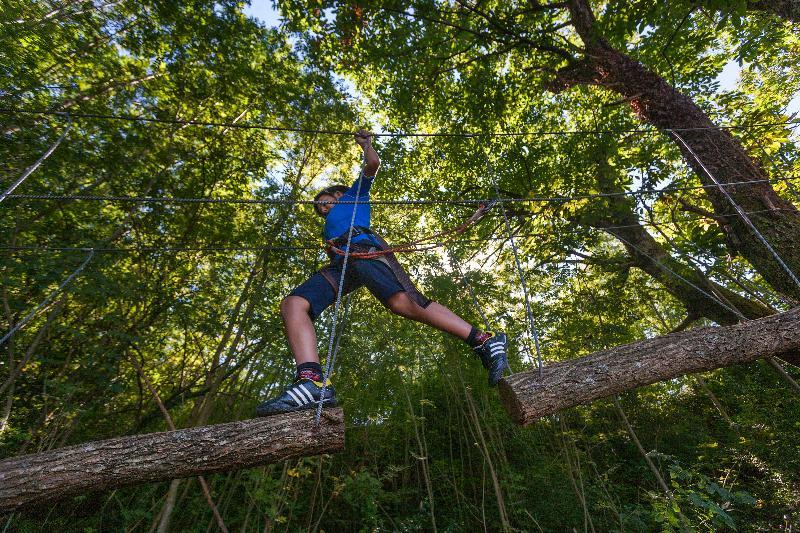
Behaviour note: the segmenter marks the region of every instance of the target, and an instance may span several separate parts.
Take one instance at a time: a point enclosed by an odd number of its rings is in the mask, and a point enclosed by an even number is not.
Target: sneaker
[[[277,397],[263,402],[256,407],[256,416],[267,416],[316,408],[322,395],[323,384],[309,379],[298,379],[292,385],[288,387]],[[323,407],[331,407],[336,406],[335,391],[333,385],[328,381],[323,402]]]
[[[507,355],[507,348],[508,342],[506,334],[502,333],[495,333],[481,345],[474,348],[475,351],[480,358],[484,367],[488,370],[490,386],[495,386],[502,377],[505,370],[508,366]]]

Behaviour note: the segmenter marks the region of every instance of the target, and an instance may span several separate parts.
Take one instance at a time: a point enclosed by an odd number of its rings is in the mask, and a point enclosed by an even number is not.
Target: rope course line
[[[525,302],[525,309],[531,334],[533,338],[536,354],[539,377],[542,378],[543,366],[538,332],[534,321],[526,280],[521,264],[519,256],[519,252],[514,239],[513,232],[505,207],[499,200],[501,200],[501,194],[496,179],[493,178],[495,191],[501,212],[503,216],[505,226],[508,233],[508,239],[511,245],[517,271],[519,276]],[[487,154],[487,167],[490,167],[491,164]],[[488,173],[491,175],[490,168]]]
[[[463,272],[457,260],[453,254],[448,254],[449,256],[451,266],[457,273],[461,279],[462,283],[467,289],[470,295],[473,305],[478,312],[484,325],[485,331],[489,331],[491,328],[488,318],[484,310],[480,304],[476,294],[468,280],[466,275]]]
[[[323,376],[323,385],[316,411],[315,418],[315,426],[319,427],[321,415],[327,387],[327,383],[335,367],[335,361],[338,349],[338,341],[336,344],[336,350],[334,350],[334,343],[336,336],[336,329],[338,316],[347,268],[355,222],[357,207],[353,208],[349,226],[346,246],[343,257],[342,269],[340,275],[336,296],[330,334],[329,338],[325,372]],[[355,197],[359,199],[362,186],[366,164],[366,148],[365,148],[363,161],[357,184]]]
[[[323,202],[310,200],[262,199],[225,198],[159,197],[108,195],[78,195],[44,193],[42,194],[11,194],[7,198],[18,200],[90,201],[156,203],[192,203],[290,205],[315,205]],[[495,201],[502,203],[555,203],[630,196],[660,195],[665,193],[718,188],[717,185],[698,185],[692,186],[665,187],[664,189],[628,191],[609,193],[592,193],[564,196],[547,196],[524,198],[504,198]],[[473,205],[493,201],[488,199],[469,199],[449,200],[445,199],[417,200],[373,200],[368,203],[375,205]],[[726,183],[721,187],[738,186],[748,186],[766,183],[775,184],[800,178],[800,175],[780,178]],[[343,204],[364,204],[368,202],[357,200],[338,200]]]
[[[267,131],[351,136],[356,132],[334,129],[317,129],[282,126],[269,126],[260,124],[172,119],[127,115],[70,112],[71,117],[78,118],[183,125],[263,130]],[[644,128],[631,128],[620,130],[538,130],[514,132],[435,132],[429,133],[409,132],[373,133],[373,137],[406,137],[427,138],[434,137],[465,138],[520,137],[552,135],[602,134],[607,133],[611,134],[634,133],[652,134],[662,132],[658,129]],[[800,120],[786,120],[745,125],[711,126],[678,129],[678,131],[730,130],[800,124]],[[8,115],[36,115],[59,116],[68,115],[65,111],[0,108],[0,113]]]
[[[64,139],[72,127],[72,122],[67,114],[68,124],[62,133],[54,143],[40,156],[38,160],[28,167],[26,169],[18,179],[13,182],[0,196],[0,203],[10,196],[16,188],[26,180],[58,147]]]
[[[744,211],[725,188],[720,183],[709,170],[695,152],[675,130],[669,130],[682,145],[687,149],[703,170],[720,190],[742,219],[746,224],[755,234],[760,241],[773,256],[778,263],[800,289],[800,280],[785,262],[753,223]]]
[[[647,257],[658,266],[704,295],[710,298],[721,306],[732,312],[743,321],[747,322],[749,319],[732,304],[727,303],[718,296],[715,291],[710,294],[674,271],[665,265],[625,239],[616,235],[612,235],[626,243]],[[781,364],[772,357],[765,357],[767,363],[775,369],[782,378],[800,392],[800,387],[796,381],[787,373]]]
[[[43,252],[58,251],[69,252],[124,253],[180,252],[266,252],[324,250],[323,245],[245,246],[236,247],[226,246],[208,246],[204,247],[190,246],[167,246],[119,247],[65,246],[31,246],[17,245],[15,246],[0,246],[0,252]],[[691,216],[678,221],[650,222],[642,222],[635,224],[604,226],[602,230],[621,229],[640,227],[656,227],[710,219],[705,216]],[[507,240],[508,236],[488,236],[486,237],[453,239],[454,243],[483,242],[501,240]],[[597,229],[588,226],[558,229],[562,233],[578,234]],[[538,238],[552,236],[552,232],[515,234],[519,238]],[[747,215],[775,211],[770,209],[746,211]],[[728,213],[720,216],[731,216],[735,213]]]
[[[659,267],[674,276],[710,299],[717,302],[720,305],[730,311],[743,320],[748,320],[738,309],[727,304],[714,294],[709,293],[676,272],[625,238],[607,231],[614,238],[618,239],[649,259]],[[606,231],[607,227],[602,230]]]
[[[15,324],[0,340],[0,346],[4,345],[15,333],[19,331],[43,309],[47,307],[52,301],[74,278],[78,276],[91,260],[94,256],[94,251],[90,251],[87,257],[78,268],[74,271],[53,291],[36,307],[32,310],[20,321]]]

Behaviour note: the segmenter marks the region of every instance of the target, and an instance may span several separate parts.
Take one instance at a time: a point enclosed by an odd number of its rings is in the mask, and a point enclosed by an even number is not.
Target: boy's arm
[[[380,165],[380,159],[377,153],[372,146],[371,141],[371,134],[364,130],[359,130],[355,135],[356,143],[363,149],[365,158],[364,175],[366,177],[373,177],[376,175]]]

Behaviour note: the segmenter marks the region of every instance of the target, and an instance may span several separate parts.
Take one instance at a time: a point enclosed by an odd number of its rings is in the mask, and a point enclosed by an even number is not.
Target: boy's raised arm
[[[371,133],[365,130],[359,130],[355,135],[355,139],[357,144],[362,147],[365,155],[365,159],[364,176],[369,177],[373,177],[376,175],[380,165],[380,159],[377,153],[372,146],[371,141]]]

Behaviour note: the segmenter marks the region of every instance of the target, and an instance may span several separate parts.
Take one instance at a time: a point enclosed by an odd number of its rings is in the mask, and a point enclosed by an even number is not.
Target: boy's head
[[[317,193],[314,198],[314,201],[324,203],[318,203],[314,204],[314,208],[317,214],[322,217],[326,217],[335,202],[340,199],[349,188],[349,187],[342,185],[334,185],[325,188]]]

